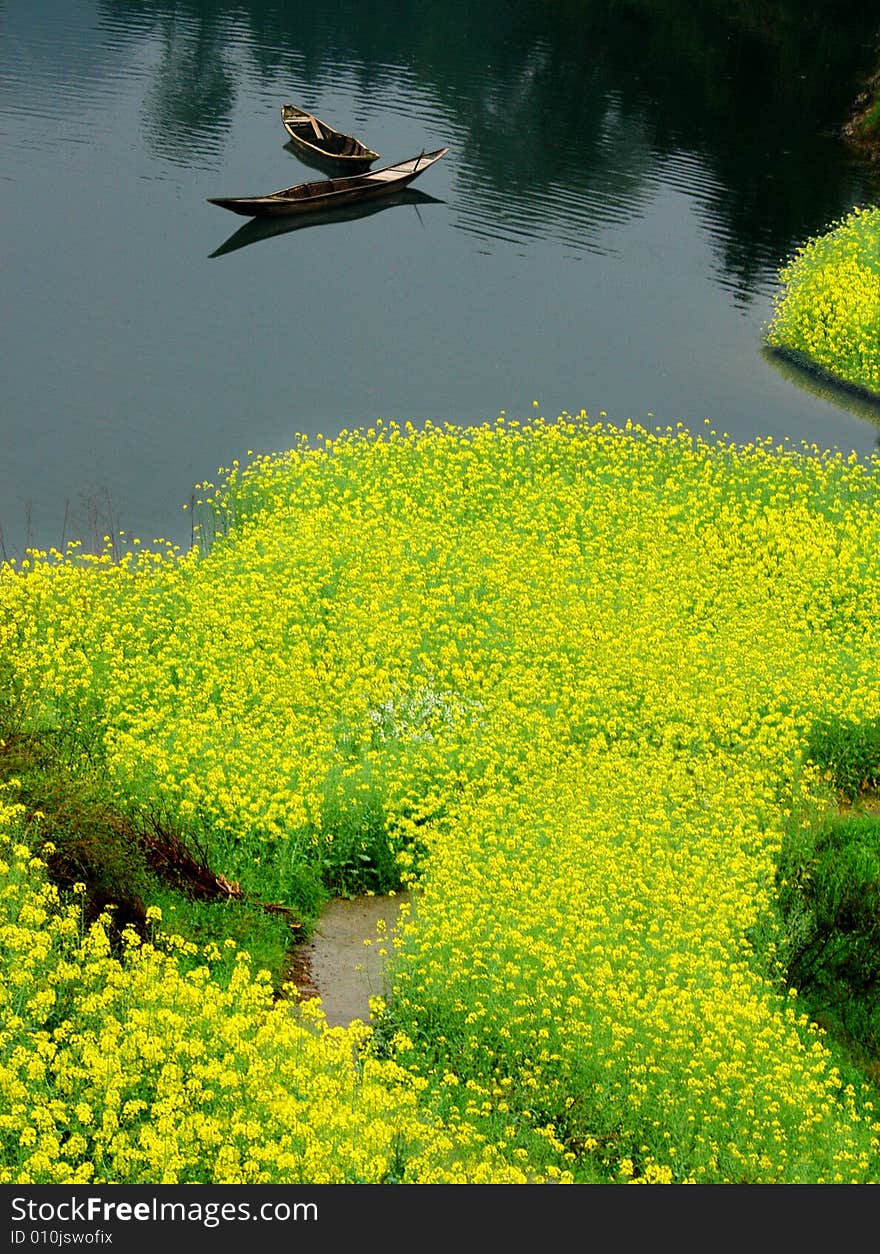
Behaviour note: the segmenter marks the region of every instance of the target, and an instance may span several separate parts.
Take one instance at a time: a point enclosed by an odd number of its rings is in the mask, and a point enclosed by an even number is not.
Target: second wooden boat
[[[291,104],[283,104],[281,108],[282,123],[295,145],[307,153],[352,169],[364,168],[377,159],[379,155],[356,138],[337,131],[307,111]]]
[[[210,203],[245,216],[275,216],[329,209],[333,207],[389,195],[404,188],[448,151],[447,146],[380,169],[359,174],[298,184],[264,196],[228,198],[208,198]]]

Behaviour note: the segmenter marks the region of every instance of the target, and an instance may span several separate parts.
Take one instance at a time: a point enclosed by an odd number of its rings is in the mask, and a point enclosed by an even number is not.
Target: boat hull
[[[241,215],[251,217],[276,217],[330,210],[335,207],[386,197],[405,188],[445,153],[449,149],[443,148],[384,169],[364,174],[301,184],[265,196],[224,198],[209,198],[209,203]]]
[[[409,205],[415,207],[445,203],[441,200],[416,188],[407,188],[380,200],[374,200],[361,205],[357,204],[309,214],[268,217],[253,217],[236,228],[232,235],[210,254],[210,258],[219,257],[261,241],[278,238],[282,236],[316,226],[355,222],[395,207]]]

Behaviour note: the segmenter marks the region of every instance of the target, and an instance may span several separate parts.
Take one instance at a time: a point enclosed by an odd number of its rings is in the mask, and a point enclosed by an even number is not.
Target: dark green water
[[[331,434],[381,418],[467,424],[532,414],[534,399],[548,418],[565,411],[724,433],[741,442],[767,436],[868,454],[877,447],[880,414],[844,395],[804,386],[760,353],[778,266],[795,247],[858,204],[880,201],[880,180],[837,136],[873,55],[879,20],[864,3],[761,0],[693,5],[682,0],[516,0],[491,5],[365,0],[306,7],[275,0],[0,0],[0,171],[4,208],[4,381],[0,419],[0,523],[6,553],[122,528],[146,541],[162,535],[186,546],[192,486],[235,458],[288,448],[298,432]],[[279,106],[300,103],[379,150],[384,164],[445,144],[450,150],[402,202],[274,233],[238,232],[245,221],[206,203],[207,197],[264,193],[316,175],[286,148]]]

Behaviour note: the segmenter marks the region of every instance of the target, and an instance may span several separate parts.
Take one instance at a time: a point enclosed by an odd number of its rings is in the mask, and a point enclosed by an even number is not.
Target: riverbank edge
[[[832,386],[841,393],[854,398],[880,405],[880,392],[849,381],[819,363],[804,351],[783,345],[767,344],[764,349],[770,355],[796,366],[816,378],[818,382]]]
[[[868,80],[864,88],[855,99],[850,116],[842,128],[843,138],[851,145],[875,164],[880,165],[880,60],[878,60],[878,67]]]

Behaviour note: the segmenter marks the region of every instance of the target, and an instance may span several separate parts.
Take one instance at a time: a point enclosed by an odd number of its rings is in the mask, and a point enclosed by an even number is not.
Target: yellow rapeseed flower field
[[[678,429],[621,428],[580,415],[521,425],[504,419],[472,428],[377,426],[223,471],[203,519],[205,543],[189,553],[37,554],[0,572],[0,651],[4,680],[27,727],[76,729],[102,763],[120,801],[156,806],[208,844],[216,871],[287,900],[302,869],[370,860],[384,850],[416,891],[392,948],[389,998],[375,1002],[372,1026],[329,1029],[317,1004],[277,1001],[246,953],[192,955],[154,919],[151,939],[126,931],[123,954],[111,947],[106,919],[89,928],[44,878],[38,819],[25,820],[11,789],[2,810],[0,1130],[4,1181],[361,1181],[878,1182],[878,1128],[869,1102],[839,1074],[825,1041],[781,976],[774,876],[782,836],[824,804],[827,788],[803,748],[816,717],[880,717],[880,465],[804,447],[707,442]]]

